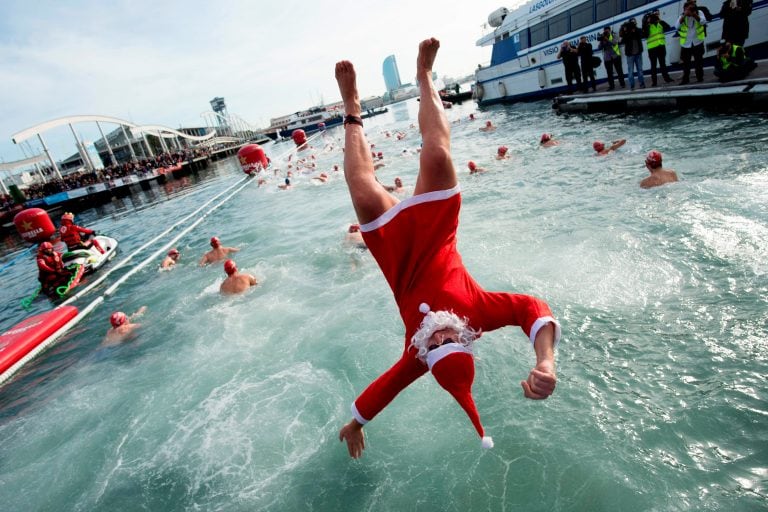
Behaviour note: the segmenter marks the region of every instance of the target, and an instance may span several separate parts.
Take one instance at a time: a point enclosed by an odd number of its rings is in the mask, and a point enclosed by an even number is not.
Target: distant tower
[[[394,55],[389,55],[383,62],[383,74],[386,88],[388,92],[394,91],[402,86],[396,60]]]
[[[210,101],[211,109],[222,117],[217,117],[217,123],[220,128],[220,133],[231,134],[231,131],[227,121],[229,119],[227,110],[224,98],[220,97],[216,97]]]

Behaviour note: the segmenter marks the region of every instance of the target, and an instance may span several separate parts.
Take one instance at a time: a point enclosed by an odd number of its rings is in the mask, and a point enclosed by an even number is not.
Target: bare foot
[[[361,109],[358,92],[356,85],[356,73],[353,64],[348,61],[341,61],[336,64],[335,71],[335,75],[339,88],[344,106],[346,115],[360,115]]]
[[[432,67],[440,44],[438,40],[434,38],[430,38],[421,42],[419,46],[419,53],[417,59],[417,77],[421,74],[428,74],[431,78]]]

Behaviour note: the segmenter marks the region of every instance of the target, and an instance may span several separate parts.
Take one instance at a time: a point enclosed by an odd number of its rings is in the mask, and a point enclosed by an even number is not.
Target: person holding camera
[[[608,78],[609,86],[609,91],[614,89],[614,70],[615,70],[621,87],[625,89],[624,73],[622,68],[620,51],[617,38],[610,26],[605,26],[599,40],[598,48],[603,51],[603,59]]]
[[[560,47],[560,50],[557,56],[558,59],[562,59],[565,70],[566,79],[568,86],[568,93],[573,92],[572,86],[573,86],[574,81],[577,89],[581,89],[582,84],[578,58],[577,49],[571,45],[569,41],[563,41]]]
[[[723,21],[723,26],[721,39],[725,41],[743,47],[749,33],[749,17],[752,11],[752,0],[727,0],[723,3],[719,15]]]
[[[651,66],[651,74],[652,86],[657,86],[657,68],[660,69],[662,75],[665,82],[668,83],[675,81],[669,75],[666,64],[666,44],[665,32],[672,29],[669,25],[661,19],[659,10],[654,10],[644,16],[642,30],[643,36],[646,40],[646,45]]]
[[[683,77],[680,84],[685,85],[689,83],[691,64],[691,60],[693,57],[696,76],[698,82],[703,82],[703,58],[705,50],[704,42],[706,37],[706,19],[702,19],[699,15],[698,9],[694,1],[689,1],[684,4],[684,12],[678,19],[675,27],[678,31],[681,48],[681,57],[683,64]]]
[[[577,54],[580,60],[582,75],[583,92],[588,92],[589,82],[591,79],[591,87],[593,92],[596,91],[596,78],[594,69],[595,67],[594,63],[593,50],[591,43],[587,41],[586,36],[581,36],[577,49]],[[597,58],[598,66],[599,64],[599,58]]]
[[[645,88],[643,72],[642,59],[643,48],[642,41],[642,33],[634,17],[621,26],[619,35],[624,46],[624,50],[628,68],[627,73],[630,89],[634,91],[635,85],[635,69],[640,87]]]

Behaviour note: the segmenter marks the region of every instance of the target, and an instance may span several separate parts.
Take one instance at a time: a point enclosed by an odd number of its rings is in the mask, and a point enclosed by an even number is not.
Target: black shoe
[[[700,83],[704,81],[704,79],[702,78],[697,78],[697,83]]]
[[[668,83],[676,81],[672,78],[668,76],[663,78],[666,83]]]
[[[621,88],[626,88],[626,86],[623,82],[621,85]]]
[[[606,90],[611,91],[615,89],[615,87],[613,86],[611,86]]]
[[[686,85],[690,83],[689,80],[684,78],[680,83],[680,85]]]
[[[651,86],[654,87],[658,86],[657,85],[657,82],[653,81],[655,82],[652,82]]]

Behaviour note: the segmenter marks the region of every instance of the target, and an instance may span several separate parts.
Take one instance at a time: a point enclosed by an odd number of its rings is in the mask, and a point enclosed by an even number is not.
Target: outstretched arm
[[[626,139],[618,139],[620,140],[613,141],[612,145],[609,149],[609,151],[612,151],[622,146],[626,143]]]
[[[554,337],[555,331],[553,323],[548,323],[538,331],[534,343],[534,348],[536,353],[537,363],[529,374],[528,379],[521,382],[525,397],[530,399],[539,400],[548,398],[555,390],[557,379],[555,371],[554,348]]]
[[[355,459],[360,458],[365,447],[365,442],[363,429],[363,425],[355,419],[353,419],[343,427],[339,434],[339,440],[347,442],[348,451],[350,456]]]

